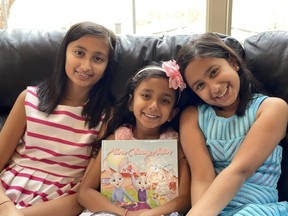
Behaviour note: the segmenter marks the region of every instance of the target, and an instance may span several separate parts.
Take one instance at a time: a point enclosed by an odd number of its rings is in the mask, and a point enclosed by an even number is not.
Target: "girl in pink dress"
[[[185,87],[182,77],[178,70],[178,65],[173,60],[162,63],[162,65],[149,65],[141,69],[129,80],[126,93],[116,106],[115,114],[108,125],[107,134],[112,133],[106,138],[117,140],[146,139],[178,139],[178,133],[172,129],[172,121],[178,111],[177,105],[182,91]],[[179,185],[179,195],[165,204],[152,209],[146,208],[134,211],[128,210],[115,205],[98,191],[100,186],[101,164],[101,154],[100,150],[101,140],[98,140],[93,147],[99,151],[98,155],[92,159],[84,179],[81,184],[78,194],[78,201],[86,208],[92,212],[102,211],[104,210],[127,216],[164,215],[174,212],[178,212],[185,213],[190,207],[190,181],[189,168],[180,145],[178,145]],[[139,202],[145,202],[145,196],[142,194]]]

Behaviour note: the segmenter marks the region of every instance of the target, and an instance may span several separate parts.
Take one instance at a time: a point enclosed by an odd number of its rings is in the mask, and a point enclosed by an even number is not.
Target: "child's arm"
[[[25,216],[40,216],[38,215],[45,216],[78,216],[84,209],[77,201],[77,196],[78,195],[74,194],[73,195],[69,195],[64,197],[62,197],[49,201],[33,205],[33,206],[20,209],[21,213]]]
[[[177,212],[185,214],[190,208],[191,207],[190,194],[190,173],[189,166],[186,159],[182,149],[179,145],[178,152],[178,156],[179,178],[179,193],[177,197],[172,200],[171,200],[163,205],[157,207],[150,210],[147,210],[141,214],[138,215],[142,216],[154,216],[165,215],[173,212]],[[127,216],[132,215],[129,211],[127,215]]]
[[[125,214],[125,209],[122,208],[115,205],[103,195],[99,192],[100,188],[101,174],[101,152],[100,150],[96,158],[92,158],[86,171],[82,182],[78,191],[78,202],[91,212],[104,211],[102,210],[114,212],[118,214],[123,215]],[[111,137],[107,138],[110,139]]]
[[[25,130],[26,124],[26,115],[24,103],[26,95],[26,90],[24,90],[18,97],[1,131],[0,136],[0,165],[1,171],[10,159],[15,150],[19,141]],[[76,195],[72,195],[43,203],[40,203],[31,207],[20,209],[22,210],[17,210],[13,202],[4,204],[0,206],[1,215],[23,215],[28,216],[33,215],[37,216],[42,215],[42,216],[49,215],[49,216],[54,215],[68,215],[66,216],[76,215],[81,212],[83,208],[77,203],[76,199]],[[0,196],[2,202],[2,198],[9,199],[5,194],[1,186],[0,191],[1,195]]]
[[[187,215],[191,216],[202,215],[216,215],[231,201],[242,185],[263,163],[269,156],[278,144],[284,137],[286,132],[288,119],[288,107],[286,102],[278,98],[268,98],[262,102],[257,112],[257,119],[249,131],[246,137],[238,151],[234,157],[231,164],[219,174],[201,198]]]
[[[205,140],[201,131],[198,125],[198,111],[197,107],[192,106],[186,108],[182,113],[180,119],[180,139],[183,150],[186,156],[187,160],[189,164],[191,174],[191,198],[192,206],[197,202],[215,178],[215,173],[214,169],[210,155],[206,146]]]
[[[19,95],[10,112],[0,133],[0,171],[2,171],[5,166],[10,159],[13,154],[20,139],[24,132],[26,125],[26,116],[24,104],[25,99],[26,95],[26,90]]]
[[[12,156],[19,141],[24,132],[26,124],[26,116],[25,111],[24,102],[26,95],[26,89],[18,97],[10,112],[0,133],[0,172],[1,172]],[[5,201],[10,200],[6,195],[3,188],[1,183],[0,185],[0,203],[4,204],[0,205],[0,215],[18,216],[22,215],[12,202],[2,203]]]

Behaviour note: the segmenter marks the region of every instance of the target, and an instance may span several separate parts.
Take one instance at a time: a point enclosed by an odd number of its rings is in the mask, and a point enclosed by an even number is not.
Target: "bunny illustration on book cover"
[[[129,207],[129,205],[126,205],[127,202],[124,199],[125,197],[131,201],[130,206],[133,206],[136,205],[136,204],[133,198],[132,197],[126,190],[123,186],[124,180],[124,178],[121,173],[127,165],[127,159],[125,158],[120,161],[117,171],[112,172],[108,162],[106,157],[103,162],[103,165],[108,175],[110,176],[109,181],[110,185],[114,186],[113,187],[113,191],[112,194],[111,199],[113,203],[122,207]]]
[[[124,208],[127,208],[131,211],[135,210],[155,208],[156,206],[160,206],[174,198],[178,195],[178,171],[177,148],[177,140],[105,140],[102,144],[102,157],[101,180],[101,193],[104,195],[114,203]]]

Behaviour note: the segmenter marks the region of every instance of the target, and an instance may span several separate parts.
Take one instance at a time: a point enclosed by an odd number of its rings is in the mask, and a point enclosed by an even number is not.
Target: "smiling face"
[[[170,120],[174,117],[176,110],[175,112],[174,106],[176,98],[175,90],[169,88],[168,78],[156,77],[144,79],[135,90],[131,99],[129,108],[131,112],[133,112],[136,119],[136,129],[139,133],[140,130],[145,131],[151,131],[151,129],[159,134],[160,129],[161,125]]]
[[[223,108],[223,109],[228,111],[235,112],[239,101],[238,99],[238,95],[240,87],[240,79],[237,70],[239,69],[238,65],[231,65],[226,59],[218,58],[197,58],[190,62],[185,71],[185,77],[191,89],[206,103],[214,106]]]
[[[93,86],[96,83],[100,80],[103,75],[105,70],[108,63],[109,55],[109,44],[107,39],[90,35],[80,37],[78,40],[73,41],[68,44],[66,52],[66,62],[65,67],[66,73],[68,77],[68,85],[78,88],[84,88],[90,90]]]
[[[110,178],[110,181],[109,181],[111,185],[112,185],[116,188],[122,187],[120,186],[123,184],[124,180],[123,176],[119,173],[117,172],[118,173],[113,173]]]

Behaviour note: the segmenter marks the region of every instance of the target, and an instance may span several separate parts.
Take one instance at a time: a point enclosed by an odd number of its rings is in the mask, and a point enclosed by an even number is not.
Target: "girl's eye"
[[[161,102],[164,104],[170,104],[171,103],[170,100],[166,99],[161,99]]]
[[[81,51],[75,51],[75,54],[78,56],[83,56],[85,54]]]
[[[195,91],[201,90],[204,86],[204,83],[198,83],[195,87]]]
[[[93,58],[94,62],[103,62],[104,60],[104,59],[98,56],[96,56]]]
[[[215,77],[220,70],[220,68],[216,68],[211,71],[210,76],[211,78]]]
[[[149,99],[150,97],[150,95],[148,94],[141,94],[141,97],[144,99]]]

